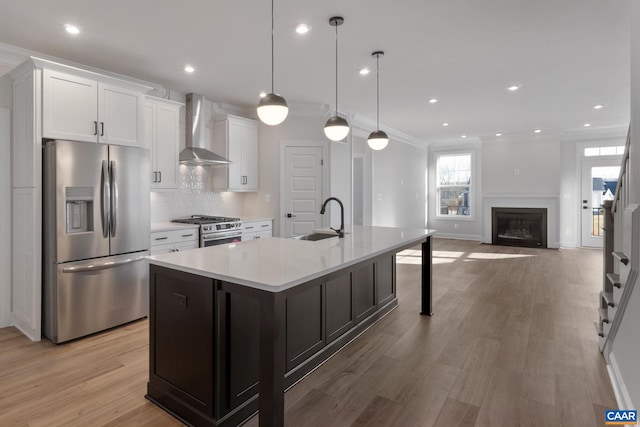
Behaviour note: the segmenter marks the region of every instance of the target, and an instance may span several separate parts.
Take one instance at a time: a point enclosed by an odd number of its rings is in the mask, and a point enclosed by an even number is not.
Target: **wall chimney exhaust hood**
[[[221,156],[206,149],[206,124],[202,116],[203,110],[203,106],[205,99],[203,95],[190,93],[186,95],[186,132],[185,149],[180,152],[179,157],[179,162],[183,164],[208,165],[222,165],[232,163],[229,160]]]

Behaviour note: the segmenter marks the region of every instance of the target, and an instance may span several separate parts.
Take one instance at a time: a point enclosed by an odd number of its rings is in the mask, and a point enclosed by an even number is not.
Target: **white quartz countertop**
[[[436,230],[420,229],[353,226],[352,230],[342,238],[334,237],[317,241],[308,241],[285,238],[273,238],[244,241],[239,243],[213,246],[182,252],[162,254],[148,257],[151,264],[273,292],[279,292],[384,253],[419,243]]]
[[[199,225],[194,224],[190,224],[178,223],[167,221],[162,221],[160,222],[152,222],[150,228],[151,232],[164,231],[178,230],[191,229],[198,229]]]

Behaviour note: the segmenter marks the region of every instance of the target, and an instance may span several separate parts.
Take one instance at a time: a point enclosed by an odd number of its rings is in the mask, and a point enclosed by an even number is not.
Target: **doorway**
[[[613,200],[615,194],[620,168],[620,158],[610,159],[593,158],[582,160],[581,183],[581,246],[586,247],[601,248],[603,243],[604,210],[600,207],[605,200]]]
[[[323,198],[324,178],[324,155],[322,146],[301,146],[285,145],[283,149],[281,184],[281,212],[282,216],[281,237],[290,237],[300,235],[309,234],[314,230],[322,227],[322,216],[319,214]]]

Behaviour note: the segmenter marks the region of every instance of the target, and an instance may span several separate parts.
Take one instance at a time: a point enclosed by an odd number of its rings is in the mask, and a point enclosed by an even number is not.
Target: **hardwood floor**
[[[285,394],[287,425],[296,426],[598,426],[603,424],[604,409],[617,407],[592,323],[597,320],[596,303],[602,275],[601,252],[590,249],[546,250],[499,247],[472,242],[436,239],[434,243],[434,317],[419,316],[420,251],[408,250],[397,257],[399,307]],[[0,329],[0,426],[180,426],[179,422],[144,399],[148,369],[148,324],[146,320],[57,347],[47,341],[32,343],[13,328]],[[256,416],[246,426],[258,425]]]

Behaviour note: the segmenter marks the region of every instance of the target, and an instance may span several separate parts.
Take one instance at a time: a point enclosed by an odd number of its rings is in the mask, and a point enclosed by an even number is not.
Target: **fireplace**
[[[512,208],[492,207],[492,244],[497,245],[517,246],[547,248],[547,208]]]

